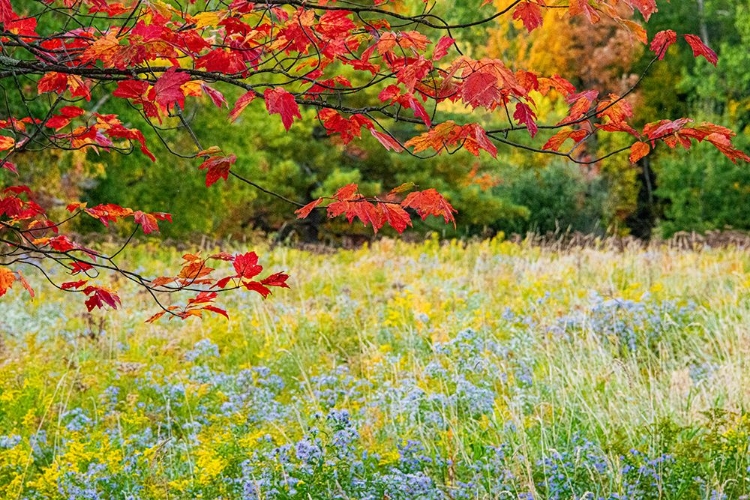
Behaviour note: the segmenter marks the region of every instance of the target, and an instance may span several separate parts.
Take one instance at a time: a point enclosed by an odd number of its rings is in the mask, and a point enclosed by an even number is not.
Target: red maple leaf
[[[89,312],[95,308],[103,308],[106,304],[116,310],[121,303],[119,296],[111,290],[103,287],[95,286],[88,286],[83,291],[83,293],[90,297],[84,302]]]
[[[104,34],[90,43],[81,56],[81,63],[95,63],[99,60],[106,67],[115,67],[119,69],[124,69],[128,62],[122,56],[126,53],[123,49],[127,50],[127,47],[120,45],[120,40],[117,35],[117,29]]]
[[[750,156],[743,152],[733,147],[730,140],[726,135],[718,133],[712,133],[705,137],[705,140],[709,142],[716,147],[719,151],[736,164],[738,159],[746,162],[750,162]]]
[[[406,100],[409,108],[411,108],[414,112],[415,117],[422,119],[425,124],[428,128],[432,126],[431,119],[423,105],[415,98],[413,96],[409,95]]]
[[[327,210],[327,214],[329,218],[333,218],[343,214],[345,214],[350,223],[356,215],[354,211],[354,207],[351,206],[354,201],[364,198],[358,193],[358,184],[352,183],[338,189],[334,196],[337,201],[328,205]]]
[[[594,124],[598,129],[603,130],[609,132],[624,132],[628,133],[632,135],[636,138],[640,138],[640,133],[627,123],[623,122],[616,123],[614,122],[610,122],[606,124]]]
[[[86,262],[80,261],[75,261],[71,266],[71,274],[75,275],[79,273],[80,272],[84,272],[93,268],[94,267],[90,264]]]
[[[493,109],[500,102],[502,94],[498,84],[497,76],[489,72],[479,71],[475,71],[466,78],[462,87],[462,98],[465,103],[470,105],[475,108],[478,107],[484,107],[488,109]]]
[[[231,121],[235,121],[239,116],[244,109],[254,100],[255,96],[255,92],[251,90],[242,95],[236,102],[234,106],[229,115]]]
[[[584,130],[574,130],[567,128],[559,131],[551,137],[549,139],[541,148],[545,150],[558,151],[564,142],[568,139],[573,139],[576,144],[586,137],[588,133]]]
[[[516,104],[516,109],[513,116],[519,123],[525,124],[532,138],[538,133],[538,127],[535,121],[536,119],[536,115],[527,104],[520,102]]]
[[[206,276],[215,270],[207,266],[205,261],[199,258],[194,260],[190,260],[184,265],[179,274],[178,277],[190,283],[194,282],[198,279]]]
[[[542,77],[538,78],[539,92],[543,95],[547,95],[550,90],[554,89],[562,95],[562,96],[567,97],[571,94],[575,93],[576,89],[574,85],[564,78],[558,75],[554,75],[550,78]]]
[[[64,235],[53,237],[48,240],[50,247],[57,251],[62,252],[66,252],[77,248],[77,245],[71,241],[68,237]]]
[[[357,26],[349,17],[353,13],[345,10],[330,10],[320,17],[319,24],[314,28],[317,32],[330,39],[341,38],[346,38]]]
[[[644,157],[650,152],[651,148],[647,143],[643,142],[635,142],[631,147],[631,152],[629,157],[630,162],[634,164]]]
[[[193,298],[188,300],[188,306],[197,305],[201,305],[209,303],[215,300],[217,296],[216,292],[201,291]]]
[[[303,219],[309,216],[309,215],[323,200],[323,198],[319,198],[311,202],[302,207],[294,212],[298,217],[299,219]]]
[[[211,99],[215,106],[220,108],[227,105],[227,101],[222,93],[206,84],[202,83],[201,88],[209,97]]]
[[[301,118],[299,107],[293,95],[282,87],[265,89],[264,95],[267,111],[271,114],[280,114],[285,130],[289,130],[295,118]]]
[[[567,117],[560,121],[558,125],[563,125],[563,124],[576,122],[583,117],[584,117],[591,107],[593,100],[597,97],[579,93],[568,96],[568,99],[576,98],[571,106]]]
[[[37,89],[39,93],[43,93],[54,92],[60,94],[68,90],[72,97],[84,97],[87,101],[91,99],[89,87],[90,82],[83,80],[79,75],[66,75],[62,73],[53,72],[49,72],[42,77],[37,84]]]
[[[261,281],[262,284],[268,286],[273,286],[285,288],[289,288],[287,281],[289,277],[286,273],[278,272],[267,277]]]
[[[157,81],[149,93],[149,98],[167,110],[176,103],[183,108],[185,97],[184,91],[180,87],[191,80],[190,75],[184,72],[178,72],[175,67],[170,67]]]
[[[239,52],[228,48],[218,48],[197,59],[195,64],[196,68],[203,68],[207,71],[228,74],[244,73],[247,69],[246,64]]]
[[[81,281],[70,282],[66,282],[61,284],[61,288],[64,290],[77,289],[84,285],[89,281],[87,280],[79,280]]]
[[[379,210],[380,210],[383,221],[395,229],[398,233],[402,233],[408,226],[412,226],[411,218],[408,213],[399,205],[385,202],[382,202],[377,205]]]
[[[148,82],[141,80],[126,80],[118,82],[117,87],[112,94],[113,96],[127,99],[140,100],[144,97],[150,86]]]
[[[141,131],[134,128],[130,129],[123,126],[118,119],[117,123],[109,124],[104,128],[104,133],[108,136],[114,138],[122,138],[130,140],[134,140],[140,143],[140,151],[152,160],[150,161],[156,161],[156,159],[152,152],[147,147],[145,137]]]
[[[415,153],[421,152],[431,148],[437,151],[439,151],[449,146],[456,144],[461,137],[462,128],[454,122],[450,120],[437,125],[428,131],[416,137],[414,137],[405,143],[405,146],[414,148]]]
[[[264,299],[271,294],[271,290],[260,282],[256,281],[249,281],[242,284],[249,290],[255,291],[261,295]]]
[[[363,198],[349,204],[348,210],[345,214],[350,224],[355,217],[360,219],[366,228],[369,224],[372,224],[375,234],[381,228],[384,222],[380,211],[371,203]]]
[[[450,37],[441,37],[437,43],[433,52],[433,56],[432,57],[434,61],[440,60],[447,55],[450,48],[455,44],[455,40]]]
[[[351,183],[338,189],[334,195],[337,200],[342,201],[355,199],[359,197],[358,192],[358,185],[355,183]]]
[[[158,220],[165,220],[172,221],[171,214],[159,212],[151,213],[145,213],[141,211],[136,211],[134,214],[134,219],[137,224],[141,225],[144,233],[148,234],[159,231]]]
[[[44,124],[48,127],[58,130],[68,125],[72,119],[81,115],[84,114],[84,110],[76,106],[66,106],[60,109],[61,113],[57,115],[54,115]]]
[[[631,106],[626,100],[615,94],[609,93],[609,99],[601,101],[597,106],[597,117],[608,117],[611,123],[621,123],[633,116],[633,111]]]
[[[693,120],[686,118],[681,118],[673,121],[667,120],[663,120],[646,124],[643,129],[643,134],[647,136],[652,141],[679,131]]]
[[[348,144],[356,137],[361,137],[361,127],[372,128],[374,124],[367,118],[360,114],[355,114],[347,118],[343,116],[338,112],[329,108],[324,108],[317,114],[328,134],[339,134],[344,144]]]
[[[11,7],[10,0],[0,0],[0,23],[4,24],[7,29],[7,26],[16,16]]]
[[[512,19],[521,20],[529,33],[543,24],[543,18],[541,9],[538,4],[527,1],[518,4],[514,10]]]
[[[84,211],[92,217],[101,221],[104,226],[108,226],[110,222],[115,222],[119,219],[133,215],[133,211],[129,208],[125,208],[115,204],[101,204],[94,207],[84,209]]]
[[[258,255],[254,252],[249,252],[244,254],[239,254],[234,258],[233,265],[238,277],[245,279],[251,279],[262,272],[263,267],[257,264],[258,262]]]
[[[424,79],[433,68],[433,62],[421,55],[417,58],[410,57],[402,58],[394,58],[391,67],[396,73],[396,77],[397,81],[403,84],[409,93],[413,92],[416,85]]]
[[[206,177],[206,186],[209,187],[220,179],[227,180],[231,167],[236,161],[236,156],[232,154],[225,156],[216,156],[210,157],[203,162],[199,167],[200,170],[207,170]]]
[[[672,30],[669,29],[658,32],[653,39],[650,46],[651,51],[657,54],[659,60],[663,59],[669,47],[677,41],[677,34]]]
[[[37,89],[40,94],[45,93],[54,92],[59,94],[63,93],[67,89],[68,81],[68,76],[62,73],[54,72],[48,72],[37,82]],[[1,2],[6,0],[0,0]]]
[[[393,103],[398,99],[401,94],[401,89],[396,85],[387,85],[378,95],[379,100],[383,102],[388,102]]]
[[[424,221],[429,215],[442,216],[446,223],[451,222],[455,225],[455,219],[453,214],[457,212],[445,198],[434,189],[427,189],[427,190],[411,193],[402,201],[401,205],[405,208],[413,208]]]
[[[717,54],[710,48],[704,44],[700,37],[695,35],[687,34],[683,36],[692,49],[694,57],[702,56],[713,65],[716,66],[718,59]]]
[[[386,150],[390,150],[395,152],[399,152],[403,151],[403,147],[397,140],[387,133],[383,133],[371,128],[370,131],[373,136],[377,139]]]
[[[462,125],[461,134],[464,148],[473,155],[479,156],[480,150],[486,150],[493,158],[497,158],[497,147],[491,141],[487,135],[486,131],[478,123]]]

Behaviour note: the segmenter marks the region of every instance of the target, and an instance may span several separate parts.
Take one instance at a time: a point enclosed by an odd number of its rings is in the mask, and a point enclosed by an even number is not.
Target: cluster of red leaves
[[[140,225],[144,233],[148,234],[159,231],[158,220],[172,222],[171,214],[163,212],[146,213],[141,211],[137,211],[114,204],[102,204],[90,208],[86,208],[86,204],[78,202],[67,205],[67,210],[72,213],[79,210],[95,219],[99,220],[107,228],[111,222],[116,222],[120,219],[132,217],[136,224]]]
[[[411,185],[403,185],[394,189],[382,198],[369,198],[361,195],[357,184],[350,184],[339,189],[334,195],[331,202],[326,207],[329,219],[343,214],[350,224],[356,217],[366,226],[371,225],[376,233],[380,229],[387,224],[394,228],[398,233],[402,233],[407,227],[412,225],[411,217],[405,209],[411,208],[424,220],[431,215],[443,217],[446,223],[455,223],[454,215],[456,211],[445,198],[433,189],[411,192],[406,197],[399,201],[400,195],[405,191],[411,189]],[[294,212],[302,219],[308,217],[311,212],[323,202],[325,198],[319,198]]]
[[[141,108],[145,116],[161,121],[175,109],[184,107],[186,97],[208,96],[218,108],[227,104],[223,94],[205,82],[217,74],[224,76],[223,81],[240,82],[273,65],[282,57],[301,62],[288,75],[298,75],[301,89],[294,94],[282,85],[265,84],[247,89],[228,113],[233,122],[255,98],[263,99],[269,114],[278,114],[287,131],[301,115],[300,104],[319,107],[319,118],[329,134],[339,134],[345,144],[360,136],[364,127],[387,149],[400,152],[405,146],[417,153],[432,149],[438,152],[464,147],[476,155],[482,149],[494,157],[498,153],[494,138],[477,123],[459,124],[449,121],[435,122],[435,111],[429,113],[425,105],[449,101],[489,111],[502,110],[513,122],[513,129],[526,129],[533,138],[539,130],[533,91],[544,95],[554,89],[571,104],[568,114],[556,126],[561,128],[540,150],[556,152],[568,138],[578,144],[597,129],[603,132],[632,132],[626,122],[630,115],[622,98],[610,95],[601,99],[595,91],[577,92],[572,84],[559,76],[545,77],[533,71],[511,70],[499,59],[476,59],[461,55],[445,66],[439,65],[456,42],[445,35],[434,42],[424,33],[411,30],[393,30],[388,19],[389,10],[382,10],[383,19],[363,22],[356,11],[326,8],[326,2],[301,6],[294,4],[257,4],[236,0],[227,6],[187,14],[167,4],[141,3],[131,6],[97,0],[82,0],[91,13],[118,15],[131,10],[137,22],[102,30],[91,27],[76,29],[39,42],[36,57],[48,62],[62,62],[70,68],[145,69],[119,81],[112,94]],[[333,63],[343,64],[360,73],[390,75],[377,97],[397,117],[402,109],[407,109],[430,130],[403,143],[376,127],[371,118],[353,110],[334,110],[325,101],[339,90],[354,88]],[[630,30],[639,42],[648,43],[644,28],[633,20],[621,16],[620,4],[640,13],[646,21],[657,11],[656,0],[572,0],[566,8],[570,16],[581,16],[595,24],[605,15]],[[139,142],[143,152],[153,158],[138,130],[124,128],[114,117],[95,115],[96,123],[53,136],[55,141],[67,141],[70,147],[112,147],[114,137]],[[91,86],[102,77],[63,72],[59,67],[46,73],[38,82],[37,91],[90,99]],[[512,15],[530,32],[543,26],[543,9],[548,8],[543,0],[523,0],[512,6]],[[199,168],[207,170],[206,185],[226,178],[235,158],[231,155],[207,158]],[[68,105],[47,119],[46,126],[58,130],[68,127],[84,111]],[[657,34],[649,44],[659,60],[678,39],[677,33],[667,29]],[[716,54],[694,35],[681,35],[696,55],[716,64]],[[0,20],[10,32],[19,18],[6,0],[5,13]],[[0,135],[0,151],[10,149],[18,142],[16,138]],[[23,36],[35,35],[36,22],[24,26]],[[169,61],[169,66],[154,68],[155,61]],[[638,143],[635,156],[647,151]],[[594,118],[605,118],[602,124],[590,122]],[[722,153],[728,149],[720,142]]]
[[[204,152],[200,152],[207,156],[208,156],[199,167],[200,170],[206,170],[206,186],[209,187],[220,179],[227,180],[231,167],[236,161],[236,156],[232,154],[227,156],[209,156]]]
[[[750,156],[734,147],[730,141],[736,134],[727,128],[710,123],[704,122],[699,125],[689,126],[693,121],[689,119],[684,118],[673,121],[663,120],[647,124],[643,130],[643,134],[653,149],[656,140],[662,140],[668,147],[673,148],[680,146],[686,149],[690,149],[692,140],[699,142],[705,141],[710,143],[734,163],[740,160],[750,163]],[[641,152],[631,149],[631,160]],[[635,143],[633,149],[640,144],[648,145],[644,143]],[[644,145],[640,147],[642,152],[645,148]]]
[[[685,118],[672,121],[662,120],[646,124],[640,133],[626,122],[634,113],[628,102],[611,93],[608,99],[600,101],[595,111],[597,117],[603,120],[595,125],[598,129],[613,132],[626,132],[638,140],[630,148],[629,160],[634,164],[645,157],[655,146],[657,141],[662,142],[672,149],[679,145],[689,150],[693,140],[700,142],[705,141],[710,143],[734,163],[738,160],[750,162],[750,156],[734,147],[730,141],[736,134],[727,128],[705,122],[696,126],[691,126],[692,120]],[[592,133],[588,122],[580,122],[581,128],[575,130],[568,127],[562,129],[552,136],[543,146],[544,150],[558,151],[566,140],[571,139],[577,145]],[[592,101],[586,97],[581,97],[576,102],[585,100],[586,104],[583,113],[587,113]]]
[[[71,275],[85,273],[97,266],[98,252],[75,243],[69,236],[60,233],[59,225],[48,219],[45,210],[31,198],[32,194],[28,186],[14,186],[4,189],[0,198],[0,215],[1,221],[0,231],[13,232],[21,238],[16,246],[26,251],[41,254],[51,253],[55,255],[55,259],[66,267]],[[71,213],[86,214],[102,222],[105,226],[124,218],[132,217],[146,234],[158,231],[158,220],[171,220],[171,215],[166,213],[147,213],[109,204],[88,208],[82,203],[72,203],[67,208]],[[115,309],[120,302],[116,293],[105,287],[89,285],[80,291],[88,297],[86,304],[89,311],[107,305]],[[17,280],[33,295],[33,291],[24,278],[20,271],[12,272],[3,266],[0,270],[0,297]],[[88,279],[75,282],[65,282],[60,287],[64,290],[76,290],[87,284]]]
[[[101,309],[108,306],[115,310],[121,304],[121,300],[115,291],[110,288],[103,286],[87,285],[88,280],[82,280],[78,281],[61,283],[61,289],[71,291],[79,291],[86,296],[85,305],[89,312],[96,308]],[[89,270],[92,266],[88,265]]]
[[[152,316],[146,321],[154,322],[166,314],[183,319],[193,316],[201,316],[205,310],[228,317],[228,313],[223,309],[217,307],[212,303],[218,296],[217,292],[211,289],[229,290],[243,287],[247,289],[258,293],[265,299],[271,292],[270,287],[289,288],[287,282],[289,276],[282,272],[272,274],[261,280],[253,279],[263,272],[263,267],[258,264],[258,257],[254,251],[249,253],[232,255],[225,253],[216,254],[205,259],[196,254],[187,254],[183,256],[184,264],[179,274],[173,277],[160,277],[151,281],[150,285],[158,290],[181,290],[201,286],[209,288],[200,292],[183,307],[177,306],[170,306]],[[215,270],[207,264],[209,259],[232,262],[234,274],[217,279],[211,276]]]
[[[427,132],[411,139],[404,144],[408,147],[413,147],[413,152],[418,153],[431,148],[438,152],[447,150],[464,148],[476,156],[479,155],[480,150],[485,150],[494,158],[497,154],[497,149],[495,145],[488,137],[484,129],[478,124],[459,125],[452,121],[448,120],[434,127]]]
[[[106,286],[93,283],[92,278],[101,269],[118,271],[111,258],[77,243],[67,235],[60,233],[60,225],[48,219],[43,208],[31,199],[32,193],[27,186],[15,186],[3,190],[0,196],[0,232],[15,234],[19,240],[15,243],[6,242],[25,254],[52,256],[56,262],[64,266],[71,276],[84,275],[84,279],[62,282],[58,287],[65,291],[78,292],[86,296],[85,306],[90,311],[107,307],[117,309],[122,303],[116,291]],[[197,293],[184,307],[171,305],[148,319],[152,322],[166,314],[183,319],[200,315],[206,310],[227,316],[227,312],[212,304],[218,292],[243,287],[266,297],[271,293],[271,287],[288,287],[286,273],[276,273],[259,280],[255,279],[263,270],[255,252],[235,255],[222,253],[203,259],[199,255],[185,254],[182,268],[177,276],[147,280],[133,273],[126,274],[149,289],[152,294],[169,293],[184,291]],[[72,217],[86,215],[98,220],[105,226],[131,218],[147,234],[159,231],[158,221],[171,221],[171,215],[163,212],[148,213],[112,204],[103,204],[88,208],[85,203],[72,203],[66,206]],[[0,297],[16,283],[20,283],[33,298],[34,292],[20,271],[14,271],[0,265]],[[234,272],[222,278],[212,278],[214,268],[207,265],[208,259],[231,262]]]
[[[48,135],[49,139],[55,143],[56,147],[66,149],[99,148],[106,151],[115,148],[121,149],[115,141],[120,140],[125,140],[138,143],[142,152],[154,162],[156,158],[147,147],[145,137],[139,129],[126,127],[116,115],[108,114],[91,113],[87,121],[83,121],[86,113],[81,107],[69,105],[61,107],[58,113],[50,113],[44,120],[28,117],[20,119],[12,118],[0,121],[0,130],[5,130],[15,135],[16,138],[0,134],[0,151],[5,151],[22,148],[26,144],[31,133],[27,130],[30,125],[52,129],[55,132]],[[1,161],[2,167],[17,173],[15,165],[5,159]],[[76,118],[81,119],[81,124],[73,127],[72,123]]]

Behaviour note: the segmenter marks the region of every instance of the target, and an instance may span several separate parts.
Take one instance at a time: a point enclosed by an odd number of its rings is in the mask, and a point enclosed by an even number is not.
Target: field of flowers
[[[252,292],[236,294],[226,303],[232,318],[213,317],[200,321],[144,323],[155,308],[141,292],[124,288],[122,310],[89,316],[80,300],[36,281],[36,300],[14,291],[0,300],[0,498],[17,499],[579,499],[737,499],[750,494],[750,254],[736,250],[679,251],[667,249],[611,251],[585,249],[560,252],[496,240],[470,244],[429,242],[413,245],[386,240],[366,249],[323,255],[289,249],[259,250],[269,271],[289,271],[292,289],[278,291],[265,302]],[[130,249],[130,263],[147,273],[179,260],[179,252],[143,246]]]

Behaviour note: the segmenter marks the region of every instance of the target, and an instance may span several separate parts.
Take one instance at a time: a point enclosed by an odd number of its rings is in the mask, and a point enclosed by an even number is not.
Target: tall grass
[[[749,255],[732,249],[691,252],[663,249],[608,251],[581,249],[562,252],[496,240],[468,244],[427,242],[416,246],[384,239],[370,248],[323,255],[284,248],[262,251],[271,270],[287,270],[292,276],[291,287],[264,300],[243,291],[226,299],[231,317],[149,325],[143,322],[153,311],[147,297],[123,283],[123,309],[89,316],[77,300],[37,282],[37,299],[11,294],[0,301],[0,492],[4,498],[606,498],[739,498],[750,493],[750,366]],[[179,259],[176,251],[143,246],[131,248],[130,265],[150,274]]]

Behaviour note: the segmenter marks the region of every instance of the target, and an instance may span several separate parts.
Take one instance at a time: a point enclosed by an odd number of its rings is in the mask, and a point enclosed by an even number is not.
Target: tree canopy
[[[699,34],[675,32],[667,26],[650,36],[644,26],[658,10],[656,0],[556,0],[466,1],[452,9],[454,2],[367,0],[358,1],[302,0],[233,1],[53,0],[40,2],[0,0],[0,78],[6,97],[0,108],[0,167],[15,174],[24,169],[25,153],[44,150],[113,152],[140,155],[144,161],[157,161],[149,138],[160,142],[165,155],[193,159],[208,188],[231,179],[295,207],[299,218],[324,210],[329,218],[342,216],[350,223],[357,219],[377,232],[387,225],[399,233],[412,225],[412,217],[436,216],[454,225],[456,209],[435,187],[407,182],[374,192],[351,181],[302,204],[275,186],[264,185],[241,173],[238,163],[247,152],[231,150],[215,135],[209,144],[194,124],[192,108],[209,105],[224,110],[225,117],[248,134],[278,123],[288,132],[305,120],[315,120],[323,133],[347,146],[368,135],[388,150],[420,159],[462,151],[494,158],[504,148],[561,158],[580,165],[594,165],[621,153],[633,164],[645,159],[658,146],[690,149],[695,142],[706,142],[733,162],[750,162],[750,157],[731,142],[735,133],[726,127],[685,117],[651,117],[644,124],[634,121],[635,89],[666,58],[671,45],[683,44],[714,67],[718,56],[707,44],[708,31],[698,25]],[[143,286],[162,309],[152,318],[199,316],[206,312],[228,314],[213,304],[219,293],[245,287],[267,297],[273,287],[287,287],[287,275],[279,272],[259,279],[263,269],[256,253],[187,254],[176,276],[147,277],[118,266],[118,255],[138,232],[153,233],[172,219],[169,213],[138,210],[107,203],[91,206],[69,199],[66,217],[52,217],[25,183],[6,186],[0,199],[0,237],[4,247],[0,272],[0,295],[17,282],[28,288],[22,269],[30,266],[48,275],[49,266],[61,266],[73,277],[56,285],[62,290],[85,295],[87,309],[119,306],[118,293],[96,280],[100,271],[114,272]],[[123,247],[109,255],[82,245],[65,232],[67,222],[86,216],[106,226],[128,219],[134,225]],[[477,27],[497,27],[497,35],[518,44],[525,33],[542,32],[561,57],[551,64],[539,49],[529,50],[525,68],[503,58],[503,43],[481,50],[476,47]],[[607,73],[645,50],[651,55],[644,67],[604,93],[589,87],[613,79]],[[159,297],[177,292],[190,294],[185,306],[165,305]],[[580,75],[564,77],[574,68]]]

